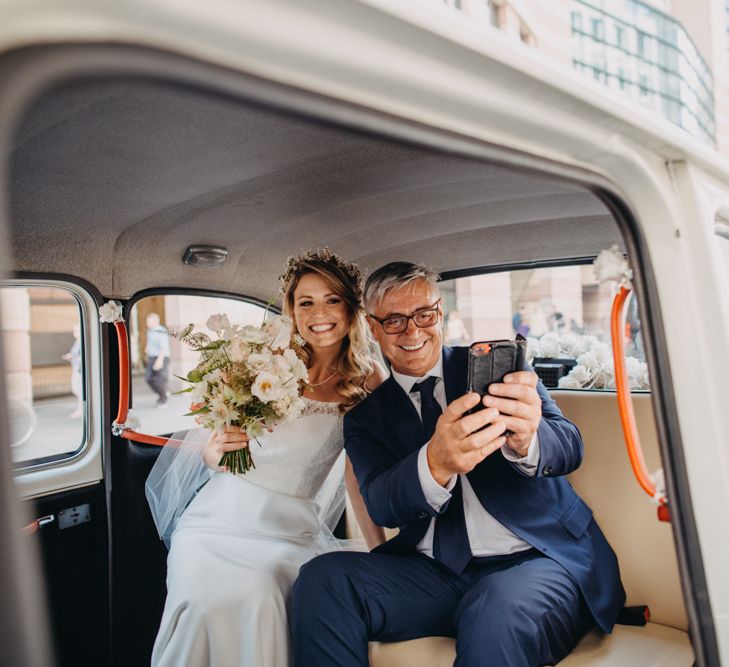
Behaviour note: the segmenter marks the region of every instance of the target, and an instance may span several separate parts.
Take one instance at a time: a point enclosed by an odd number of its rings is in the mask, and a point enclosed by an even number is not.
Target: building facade
[[[472,20],[485,22],[543,53],[554,62],[562,63],[614,92],[616,96],[629,100],[682,128],[697,139],[729,158],[729,0],[549,0],[441,0],[454,11],[462,12]]]

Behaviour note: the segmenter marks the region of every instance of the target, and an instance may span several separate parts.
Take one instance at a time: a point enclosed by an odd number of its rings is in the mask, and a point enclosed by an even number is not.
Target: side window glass
[[[86,425],[86,379],[84,359],[83,329],[79,302],[71,291],[60,287],[29,286],[0,286],[0,313],[3,342],[5,385],[7,391],[12,461],[20,467],[58,460],[76,453],[84,445]]]
[[[518,332],[528,338],[528,358],[546,386],[577,389],[615,389],[610,330],[610,314],[617,286],[613,284],[598,284],[594,277],[591,264],[509,271],[447,280],[440,283],[444,309],[444,341],[450,345],[467,345],[474,341],[513,338]],[[625,340],[626,366],[633,390],[644,390],[650,388],[636,300],[632,295],[626,307]]]
[[[225,313],[232,323],[242,325],[261,325],[267,309],[259,305],[232,298],[176,294],[172,295],[156,295],[142,298],[133,305],[129,319],[129,326],[132,372],[132,407],[140,422],[139,431],[159,435],[195,427],[194,418],[185,416],[191,405],[188,394],[175,393],[188,386],[178,378],[183,377],[197,364],[198,355],[170,334],[180,331],[190,323],[194,324],[194,330],[210,333],[206,327],[207,320],[212,314]]]

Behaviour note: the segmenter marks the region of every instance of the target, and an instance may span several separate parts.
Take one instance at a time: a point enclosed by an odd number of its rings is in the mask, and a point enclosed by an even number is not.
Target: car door
[[[109,588],[108,489],[104,481],[102,447],[107,418],[108,378],[102,378],[103,347],[97,312],[99,297],[88,287],[69,279],[61,280],[36,276],[5,280],[0,287],[1,327],[11,457],[16,491],[25,506],[25,540],[37,540],[40,550],[51,629],[51,643],[60,664],[109,664]]]

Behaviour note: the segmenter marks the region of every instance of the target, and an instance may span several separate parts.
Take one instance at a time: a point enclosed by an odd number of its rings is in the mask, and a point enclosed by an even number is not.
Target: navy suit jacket
[[[575,578],[598,625],[609,633],[625,600],[616,557],[594,519],[590,508],[577,495],[564,477],[580,465],[583,453],[582,439],[576,426],[565,418],[540,381],[537,389],[542,400],[542,417],[538,430],[540,458],[536,476],[527,476],[499,452],[491,454],[466,475],[483,507],[495,518],[520,538],[559,563]],[[417,460],[419,451],[426,441],[421,420],[411,400],[392,376],[346,415],[344,422],[345,446],[370,515],[377,525],[400,528],[399,534],[375,550],[380,552],[399,554],[413,553],[436,513],[426,500],[418,477]],[[447,403],[466,393],[468,349],[443,347],[443,368]]]

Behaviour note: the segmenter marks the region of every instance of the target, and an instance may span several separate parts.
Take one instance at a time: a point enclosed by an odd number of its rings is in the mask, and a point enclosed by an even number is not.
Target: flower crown
[[[337,255],[331,252],[327,246],[321,250],[317,250],[309,251],[297,257],[290,257],[287,262],[287,266],[285,272],[280,276],[281,286],[281,295],[285,294],[287,288],[294,276],[301,263],[329,264],[334,266],[345,275],[348,280],[352,285],[357,299],[361,302],[363,290],[361,270],[354,264],[346,261]]]

